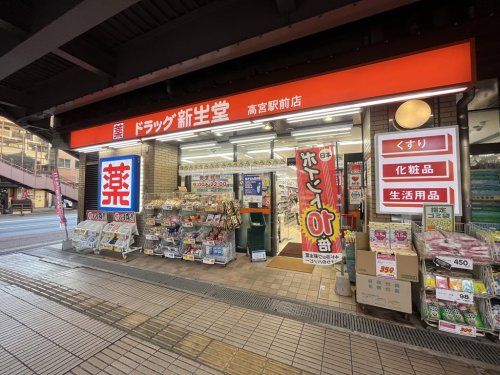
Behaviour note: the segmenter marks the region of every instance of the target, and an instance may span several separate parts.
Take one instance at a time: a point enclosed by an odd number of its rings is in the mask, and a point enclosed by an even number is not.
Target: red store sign
[[[421,214],[423,203],[453,204],[457,215],[461,215],[460,183],[458,145],[458,129],[456,126],[409,131],[385,133],[375,135],[376,151],[377,213],[392,214]]]
[[[75,148],[131,139],[152,137],[179,131],[188,131],[204,127],[209,128],[232,122],[264,118],[294,111],[361,101],[371,99],[426,90],[456,86],[466,87],[475,80],[473,69],[473,46],[471,40],[456,44],[337,71],[312,77],[205,101],[121,120],[71,132],[71,148]]]

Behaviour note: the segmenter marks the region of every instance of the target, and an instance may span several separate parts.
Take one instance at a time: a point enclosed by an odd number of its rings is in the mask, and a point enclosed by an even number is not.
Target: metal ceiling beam
[[[112,76],[110,72],[100,67],[101,64],[90,63],[87,58],[81,58],[75,55],[62,50],[59,48],[51,52],[54,54],[65,60],[70,62],[88,71],[106,78],[110,78]],[[15,25],[5,20],[0,18],[0,28],[14,35],[21,40],[27,39],[29,37],[29,33]],[[93,56],[95,53],[95,51],[91,51]],[[88,50],[88,46],[86,49]],[[89,53],[87,50],[87,54]]]
[[[289,25],[201,55],[195,57],[129,80],[75,99],[65,103],[54,106],[44,112],[58,114],[100,101],[135,90],[172,78],[260,51],[323,31],[413,3],[419,0],[361,0],[356,2]],[[135,56],[134,49],[126,51],[131,56]],[[145,48],[145,44],[141,43],[140,47]],[[136,41],[130,44],[134,45]]]
[[[140,0],[115,0],[111,1],[93,0],[83,0],[83,1],[42,29],[34,34],[7,53],[0,57],[0,80],[1,80],[47,54],[54,51],[63,45],[139,1]]]

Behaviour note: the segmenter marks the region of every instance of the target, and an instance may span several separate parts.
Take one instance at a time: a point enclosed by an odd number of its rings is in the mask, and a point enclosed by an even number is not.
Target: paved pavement
[[[81,267],[76,263],[48,260],[27,254],[17,253],[0,256],[0,373],[79,374],[308,374],[377,374],[381,375],[412,374],[492,374],[496,372],[478,367],[474,368],[455,359],[438,357],[424,352],[336,330],[247,309],[98,270]]]
[[[59,228],[59,218],[52,210],[51,212],[41,213],[30,215],[21,216],[17,215],[0,215],[0,251],[15,248],[35,245],[45,243],[64,240],[65,236],[64,229]],[[71,211],[66,214],[68,222],[68,228],[70,232],[76,224],[77,216],[76,211]]]

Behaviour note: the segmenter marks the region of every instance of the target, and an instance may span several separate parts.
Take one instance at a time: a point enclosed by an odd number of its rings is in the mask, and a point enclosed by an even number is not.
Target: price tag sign
[[[151,241],[159,240],[159,237],[156,235],[152,235],[148,234],[150,235],[146,235],[146,240],[153,240]]]
[[[393,279],[397,279],[397,274],[396,255],[387,253],[376,253],[376,276],[379,276]]]
[[[212,265],[215,264],[215,259],[205,258],[203,258],[203,262],[204,264],[208,264]]]
[[[164,239],[166,240],[165,241],[168,243],[175,243],[175,241],[173,237],[168,237]]]
[[[215,245],[215,241],[211,240],[206,240],[208,241],[204,241],[204,245],[209,246],[213,246]]]
[[[454,232],[455,228],[454,206],[449,204],[442,204],[438,205],[434,204],[423,204],[423,223],[424,231],[442,230]]]
[[[170,251],[165,251],[164,254],[165,258],[167,258],[174,259],[175,257],[175,253]]]
[[[192,261],[194,261],[195,260],[194,255],[195,254],[184,254],[183,256],[183,260]]]
[[[193,227],[193,222],[184,222],[183,225],[183,227]]]
[[[164,205],[163,208],[165,210],[170,211],[172,210],[172,206],[170,205]]]
[[[444,261],[450,264],[452,268],[457,268],[471,270],[473,269],[473,259],[469,258],[463,258],[448,256],[437,256],[436,258],[440,260]]]
[[[184,209],[186,211],[193,211],[193,206],[185,206]]]
[[[438,288],[436,291],[436,299],[466,304],[473,304],[474,297],[473,293],[467,292],[462,292],[451,290]]]
[[[153,250],[149,249],[144,249],[144,254],[149,255],[153,255]]]
[[[471,337],[476,337],[476,327],[452,323],[446,321],[440,320],[439,321],[439,330],[445,332],[461,335]]]

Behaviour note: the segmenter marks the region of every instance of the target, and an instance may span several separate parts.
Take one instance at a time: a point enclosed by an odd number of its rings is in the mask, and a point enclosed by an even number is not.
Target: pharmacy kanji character
[[[418,165],[410,165],[408,168],[408,170],[409,174],[414,175],[418,175],[420,172],[420,166]]]
[[[400,193],[398,191],[392,190],[391,190],[389,194],[391,200],[398,200],[400,197]]]
[[[332,249],[332,244],[330,239],[326,237],[324,237],[317,240],[318,251],[322,253],[331,253]]]
[[[425,200],[425,191],[421,191],[417,190],[416,192],[415,190],[415,200]]]
[[[252,105],[248,105],[248,108],[247,115],[253,115],[257,114],[257,106],[254,104],[250,104]]]
[[[281,98],[279,101],[279,109],[286,109],[290,107],[290,98],[286,97],[285,98]]]
[[[291,107],[300,107],[301,105],[302,96],[298,95],[292,97],[291,103]]]
[[[178,122],[178,128],[184,128],[191,127],[193,113],[192,115],[192,108],[189,108],[185,110],[180,110],[177,112]]]
[[[130,166],[122,162],[118,165],[114,165],[110,163],[105,167],[103,169],[105,184],[103,186],[102,194],[105,198],[102,202],[103,205],[119,205],[128,206],[131,202],[127,199],[130,194],[129,187],[127,180],[130,176],[128,172],[130,170]]]
[[[396,168],[396,173],[399,175],[406,175],[406,169],[408,169],[404,166],[398,165]]]
[[[422,174],[433,174],[433,169],[430,164],[424,164],[422,171]]]
[[[209,116],[210,111],[210,107],[207,103],[207,105],[201,105],[194,108],[194,121],[193,126],[204,125],[208,124],[210,123]]]
[[[226,100],[221,100],[223,101],[217,101],[213,104],[211,108],[212,114],[212,118],[211,122],[213,123],[229,121],[229,119],[228,110],[230,105],[229,104]]]
[[[427,199],[430,200],[439,200],[439,193],[438,195],[437,191],[429,191],[429,193]]]
[[[278,109],[278,100],[270,100],[268,103],[268,111],[274,111]]]

